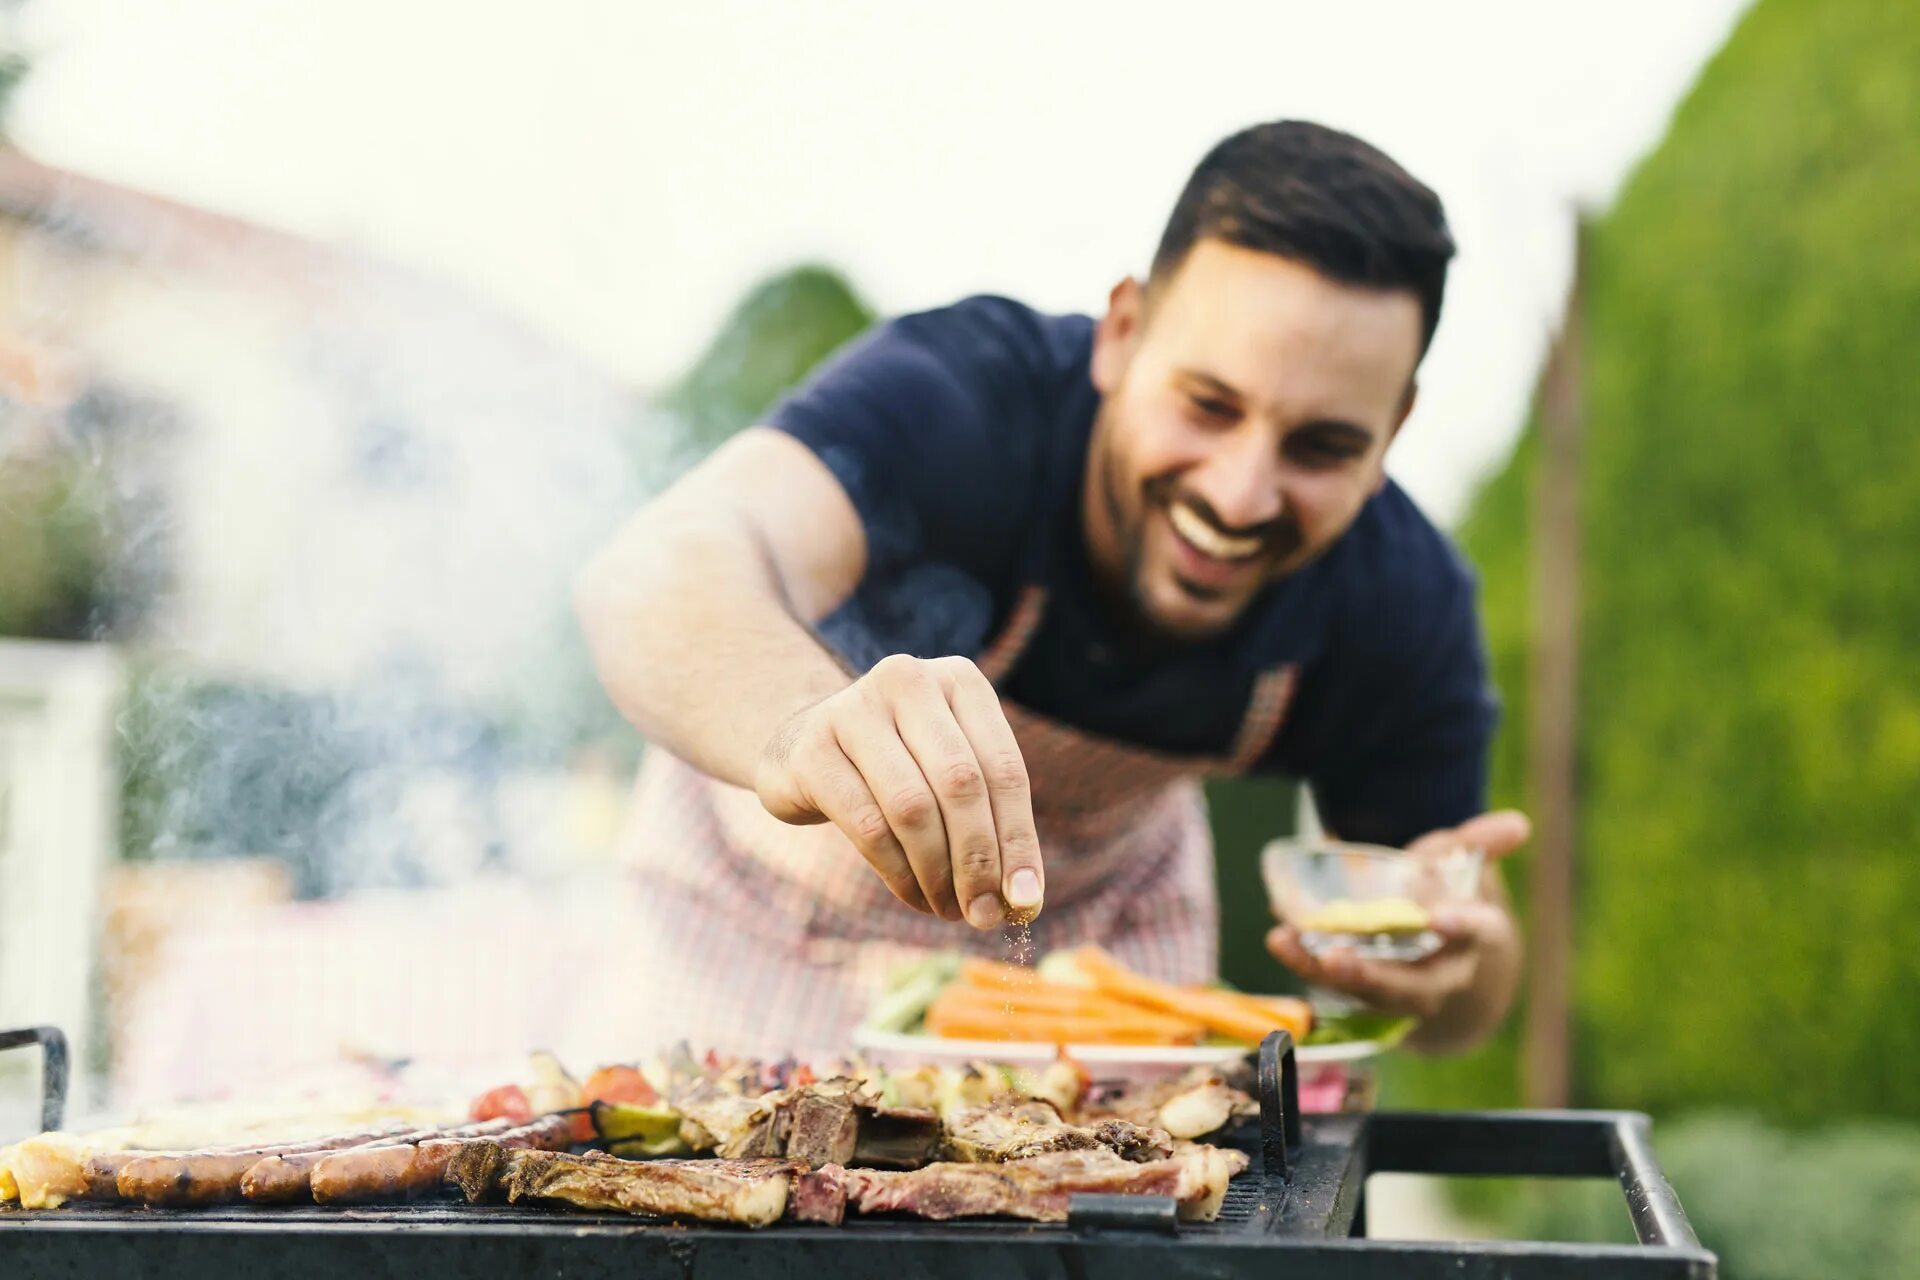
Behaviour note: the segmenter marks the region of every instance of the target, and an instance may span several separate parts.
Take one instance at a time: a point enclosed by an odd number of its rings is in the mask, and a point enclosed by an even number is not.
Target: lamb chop
[[[484,1140],[463,1145],[454,1155],[446,1173],[471,1203],[497,1198],[558,1203],[584,1209],[688,1218],[758,1227],[776,1222],[785,1214],[794,1177],[802,1168],[793,1161],[773,1159],[732,1160],[722,1159],[628,1161],[602,1155],[574,1156],[559,1152],[509,1148]]]
[[[764,1226],[788,1216],[803,1223],[838,1224],[849,1208],[863,1214],[891,1212],[938,1220],[984,1215],[1064,1222],[1073,1193],[1090,1192],[1168,1196],[1177,1201],[1183,1219],[1210,1220],[1217,1215],[1229,1179],[1247,1166],[1243,1154],[1191,1143],[1171,1157],[1143,1163],[1128,1161],[1105,1148],[1057,1152],[999,1164],[941,1163],[910,1171],[847,1169],[833,1163],[813,1171],[792,1160],[624,1160],[600,1154],[578,1155],[508,1147],[490,1138],[461,1143],[446,1173],[471,1202],[499,1199],[563,1204],[578,1208]]]
[[[1162,1160],[1172,1153],[1172,1140],[1166,1132],[1116,1119],[1102,1120],[1091,1126],[1068,1125],[1050,1102],[1007,1099],[954,1114],[947,1123],[946,1151],[950,1159],[966,1163],[1005,1162],[1055,1152],[1107,1149],[1130,1161]]]
[[[936,1220],[980,1216],[1015,1217],[1041,1221],[1066,1221],[1071,1195],[1084,1192],[1170,1196],[1177,1201],[1182,1219],[1207,1221],[1218,1215],[1230,1177],[1246,1168],[1247,1158],[1242,1153],[1195,1145],[1167,1158],[1145,1162],[1128,1161],[1106,1148],[1058,1151],[998,1164],[942,1163],[911,1171],[821,1170],[822,1175],[835,1175],[844,1188],[846,1205],[861,1214],[899,1212]]]
[[[1218,1073],[1202,1068],[1179,1078],[1130,1089],[1106,1101],[1083,1106],[1076,1118],[1088,1124],[1104,1119],[1122,1119],[1136,1125],[1158,1127],[1177,1139],[1197,1139],[1220,1131],[1234,1119],[1257,1114],[1257,1107],[1249,1095],[1232,1085]]]
[[[898,1168],[916,1167],[938,1157],[943,1135],[937,1114],[929,1110],[883,1106],[852,1079],[841,1077],[751,1097],[733,1092],[717,1081],[699,1080],[678,1091],[671,1101],[683,1116],[682,1137],[695,1152],[711,1151],[725,1160],[790,1156],[817,1168],[828,1163],[855,1163]]]
[[[897,1169],[918,1168],[939,1158],[945,1139],[944,1129],[937,1113],[930,1109],[904,1106],[890,1107],[857,1100],[858,1126],[856,1145],[852,1163],[866,1167]]]
[[[681,1136],[693,1151],[711,1151],[726,1159],[760,1157],[775,1154],[781,1148],[774,1127],[778,1102],[782,1100],[780,1093],[749,1096],[727,1089],[714,1081],[699,1080],[670,1094],[669,1102],[682,1116]]]

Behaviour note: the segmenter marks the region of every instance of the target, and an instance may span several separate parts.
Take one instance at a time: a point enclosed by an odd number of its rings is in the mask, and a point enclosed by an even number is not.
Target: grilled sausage
[[[340,1153],[335,1148],[268,1156],[251,1166],[241,1178],[240,1191],[244,1198],[253,1203],[287,1203],[308,1199],[311,1194],[311,1174],[321,1160]],[[428,1139],[484,1136],[498,1134],[511,1128],[511,1122],[503,1118],[447,1129],[428,1128],[399,1133],[361,1145],[360,1149],[415,1144]]]
[[[384,1144],[331,1153],[313,1165],[310,1175],[311,1194],[317,1204],[342,1204],[405,1200],[431,1192],[442,1185],[450,1159],[462,1145],[484,1135],[471,1135],[430,1138],[413,1145]],[[565,1115],[550,1115],[488,1138],[505,1146],[563,1149],[570,1144],[571,1122]]]
[[[157,1206],[186,1207],[225,1203],[240,1197],[240,1180],[248,1169],[265,1157],[313,1151],[329,1151],[391,1138],[399,1129],[389,1126],[383,1129],[336,1135],[303,1142],[223,1148],[184,1152],[132,1152],[106,1153],[88,1162],[89,1191],[97,1184],[103,1190],[107,1172],[112,1169],[115,1191],[120,1199]]]

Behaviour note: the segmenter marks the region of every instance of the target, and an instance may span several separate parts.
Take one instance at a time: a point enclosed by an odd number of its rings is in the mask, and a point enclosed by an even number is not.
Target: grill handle
[[[1259,1108],[1263,1173],[1290,1181],[1290,1150],[1298,1148],[1301,1142],[1298,1069],[1293,1039],[1286,1030],[1274,1030],[1264,1038],[1257,1052],[1256,1092]]]
[[[1489,1112],[1382,1112],[1366,1119],[1367,1171],[1471,1176],[1614,1177],[1620,1183],[1639,1242],[1644,1245],[1696,1249],[1700,1246],[1685,1213],[1651,1146],[1649,1117],[1638,1112],[1537,1110]]]
[[[0,1032],[0,1051],[27,1045],[38,1044],[42,1051],[42,1093],[41,1122],[43,1131],[52,1131],[60,1128],[64,1115],[68,1086],[69,1061],[67,1040],[59,1029],[50,1025]]]

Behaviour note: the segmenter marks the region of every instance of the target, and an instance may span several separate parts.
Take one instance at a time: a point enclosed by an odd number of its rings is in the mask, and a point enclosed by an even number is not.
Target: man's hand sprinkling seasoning
[[[832,822],[842,830],[900,900],[918,910],[985,929],[1036,915],[1043,897],[1042,865],[1024,759],[992,686],[971,661],[957,657],[923,660],[898,654],[885,659],[847,688],[799,711],[767,742],[755,781],[757,795],[771,814],[791,823]]]

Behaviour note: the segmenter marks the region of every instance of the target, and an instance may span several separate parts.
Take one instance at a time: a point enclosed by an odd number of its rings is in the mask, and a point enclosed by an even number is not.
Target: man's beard
[[[1128,485],[1118,456],[1109,446],[1101,471],[1101,494],[1109,524],[1121,544],[1122,579],[1102,584],[1104,598],[1132,639],[1144,649],[1157,649],[1198,642],[1231,626],[1258,595],[1257,590],[1234,616],[1204,634],[1166,627],[1153,614],[1143,568],[1148,520],[1157,510],[1171,520],[1170,509],[1175,501],[1184,501],[1190,510],[1226,537],[1258,537],[1264,545],[1256,555],[1271,571],[1297,554],[1305,538],[1293,514],[1285,513],[1256,527],[1235,530],[1221,522],[1209,504],[1195,495],[1180,495],[1177,475],[1165,474],[1151,477],[1141,485],[1139,502],[1130,513],[1123,497]],[[1175,576],[1180,589],[1198,600],[1219,600],[1220,594]]]

